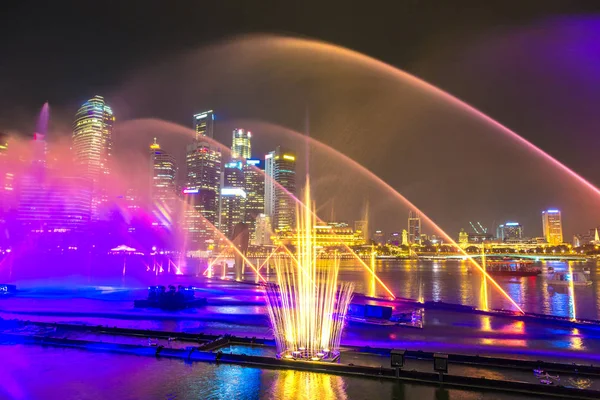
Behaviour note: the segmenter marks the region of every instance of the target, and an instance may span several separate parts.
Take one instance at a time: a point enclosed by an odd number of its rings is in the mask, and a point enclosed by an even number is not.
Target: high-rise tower
[[[420,215],[418,212],[410,210],[408,217],[408,240],[410,244],[421,244],[421,220]]]
[[[159,224],[171,228],[172,226],[178,203],[176,180],[177,169],[175,158],[170,154],[161,149],[155,138],[153,144],[150,145],[150,170],[151,174],[150,191],[150,196],[153,212]]]
[[[204,136],[210,138],[214,138],[214,115],[213,110],[208,110],[194,115],[193,118],[194,131],[196,132],[196,140],[200,140]]]
[[[561,212],[556,209],[549,209],[542,212],[542,220],[544,236],[547,242],[552,245],[558,245],[563,243],[562,225]]]
[[[233,159],[249,159],[251,156],[251,132],[239,128],[233,129],[232,150],[231,155]]]
[[[188,234],[187,241],[188,245],[204,249],[206,244],[212,240],[214,235],[214,227],[218,222],[219,202],[221,182],[222,160],[222,152],[207,139],[213,137],[214,119],[212,110],[194,115],[194,126],[196,133],[196,140],[186,148],[186,175],[184,193],[185,206],[184,217],[184,228]]]
[[[108,201],[108,180],[110,173],[110,163],[112,151],[112,140],[113,126],[115,119],[112,110],[105,102],[103,97],[95,96],[83,104],[77,111],[73,125],[72,147],[74,154],[75,167],[81,176],[90,180],[92,184],[92,219],[98,219],[100,206]]]
[[[294,198],[296,194],[296,175],[295,171],[296,163],[296,156],[292,151],[285,150],[278,146],[275,151],[268,153],[265,157],[265,213],[271,218],[273,229],[279,231],[287,231],[292,229],[295,225],[295,212],[296,206]]]

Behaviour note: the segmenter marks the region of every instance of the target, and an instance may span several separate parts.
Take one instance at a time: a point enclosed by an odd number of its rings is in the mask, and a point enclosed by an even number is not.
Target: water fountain
[[[297,207],[297,229],[299,233],[296,245],[296,253],[289,258],[276,260],[275,267],[277,284],[267,284],[267,302],[269,315],[280,358],[317,361],[328,360],[336,360],[339,356],[340,341],[348,306],[352,297],[353,283],[341,283],[338,288],[339,259],[334,259],[324,268],[317,268],[318,251],[316,247],[315,234],[316,217],[311,206],[310,185],[307,177],[304,198],[304,204]]]

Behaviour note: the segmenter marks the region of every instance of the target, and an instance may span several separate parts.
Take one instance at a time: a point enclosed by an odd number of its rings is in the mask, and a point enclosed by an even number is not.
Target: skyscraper
[[[523,229],[521,225],[517,222],[507,222],[504,224],[502,224],[497,227],[497,239],[504,241],[519,240],[523,239]]]
[[[542,212],[542,218],[543,230],[544,236],[547,242],[551,245],[558,245],[563,243],[561,212],[556,209],[549,209]]]
[[[221,189],[220,204],[220,217],[219,228],[228,239],[233,239],[234,226],[244,221],[244,203],[246,199],[246,194],[242,187],[224,187]]]
[[[155,138],[153,144],[150,145],[150,170],[151,174],[150,191],[150,198],[153,212],[159,224],[170,228],[172,227],[177,208],[178,202],[176,179],[177,168],[175,158],[171,155],[161,149]]]
[[[80,107],[76,114],[73,126],[72,147],[74,154],[75,167],[82,177],[89,179],[92,183],[92,219],[98,219],[101,205],[108,201],[108,180],[110,173],[110,163],[112,151],[112,140],[113,126],[115,119],[112,110],[105,102],[103,97],[95,96]]]
[[[244,210],[246,195],[244,188],[245,184],[242,161],[235,161],[224,164],[220,196],[219,217],[218,227],[230,239],[233,231],[233,227],[239,222],[243,222],[245,214]]]
[[[248,223],[251,240],[254,240],[256,227],[256,220],[260,214],[264,214],[265,177],[260,164],[260,160],[256,159],[247,159],[243,167],[245,184],[244,188],[247,196],[245,203],[245,217],[244,222]]]
[[[204,244],[213,239],[214,227],[218,222],[220,189],[221,185],[222,157],[221,151],[207,140],[202,139],[206,137],[213,138],[214,118],[212,111],[208,111],[194,116],[194,126],[196,133],[196,140],[186,148],[186,175],[184,193],[185,204],[184,219],[184,229],[188,235],[186,242],[191,246],[198,246],[203,250]],[[192,248],[187,249],[196,250]]]
[[[296,179],[295,175],[296,157],[293,152],[285,150],[278,146],[275,151],[268,153],[265,157],[265,213],[271,218],[273,229],[277,231],[287,231],[292,229],[295,225],[295,211]]]
[[[194,115],[193,118],[194,131],[196,132],[196,141],[201,140],[202,137],[207,137],[212,139],[214,136],[214,115],[213,110],[209,110]]]
[[[14,171],[9,162],[8,148],[9,144],[8,139],[8,135],[0,132],[0,211],[5,211],[13,205],[14,187]],[[2,215],[0,219],[2,219]]]
[[[47,166],[46,159],[47,148],[44,135],[36,133],[31,144],[33,148],[33,155],[31,165],[20,178],[18,184],[19,199],[18,206],[18,220],[27,230],[40,233],[78,231],[83,229],[90,219],[90,213],[92,190],[91,180],[83,177],[65,176],[61,174],[65,171],[53,171]]]
[[[233,159],[249,159],[251,156],[251,131],[246,131],[243,129],[237,128],[233,130],[232,151],[231,155]]]
[[[409,210],[408,219],[408,240],[410,244],[421,244],[421,223],[420,214],[416,211]]]

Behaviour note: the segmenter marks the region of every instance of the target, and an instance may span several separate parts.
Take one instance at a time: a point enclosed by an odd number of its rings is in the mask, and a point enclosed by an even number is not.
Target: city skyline
[[[281,194],[281,190],[272,185],[265,185],[271,175],[273,181],[280,181],[291,188],[291,194],[295,191],[295,178],[288,184],[289,177],[280,177],[282,166],[275,167],[275,158],[294,166],[296,156],[281,147],[265,155],[265,178],[255,171],[262,161],[245,157],[251,157],[251,133],[242,128],[234,128],[231,143],[231,162],[224,163],[225,157],[211,141],[214,135],[215,123],[214,110],[194,114],[193,119],[196,138],[192,143],[187,145],[187,159],[184,170],[185,180],[182,193],[187,196],[200,195],[202,199],[199,204],[195,199],[191,210],[208,218],[209,223],[221,230],[229,238],[234,225],[241,222],[250,222],[252,241],[256,240],[254,234],[256,228],[255,221],[263,212],[267,212],[273,231],[289,230],[293,216],[279,217],[275,212],[275,206],[280,208],[286,203],[284,214],[292,212],[289,196]],[[170,225],[176,208],[174,204],[179,188],[176,176],[182,177],[182,171],[177,175],[177,162],[173,156],[164,152],[155,138],[150,147],[151,177],[153,181],[148,188],[153,209],[160,225]],[[88,114],[91,122],[99,121],[97,129],[100,141],[104,143],[105,154],[110,157],[112,142],[110,135],[115,118],[110,107],[106,106],[102,96],[95,96],[81,107],[75,115],[73,143],[91,143],[89,138],[84,140],[90,128],[79,128],[87,123]],[[592,222],[590,227],[565,238],[562,233],[562,223],[559,210],[547,210],[559,215],[557,233],[549,234],[545,217],[542,222],[542,234],[536,234],[537,227],[533,228],[529,235],[524,236],[522,224],[512,221],[497,225],[496,239],[506,242],[543,238],[546,242],[556,245],[563,243],[588,243],[593,239],[582,239],[586,231],[595,229]],[[407,243],[416,244],[429,240],[429,234],[436,238],[435,229],[423,235],[418,211],[409,210],[407,237]],[[86,145],[80,144],[74,147],[75,164],[82,163],[82,155],[87,158],[89,154],[102,154],[87,149]],[[39,156],[40,162],[44,162],[47,149],[44,134],[34,133],[34,143],[43,143],[43,159]],[[169,185],[169,191],[173,192],[169,198],[159,186]],[[91,215],[94,220],[95,199],[92,191]],[[85,169],[82,178],[93,182],[90,173]],[[213,195],[208,196],[198,193],[206,189],[213,191]],[[161,178],[160,169],[170,169],[165,178]],[[107,158],[92,165],[108,165]],[[347,221],[355,224],[361,221],[356,217]],[[203,227],[200,231],[207,232],[214,228]],[[163,191],[162,195],[153,194],[154,190]],[[453,233],[447,232],[453,240],[457,240]],[[135,201],[128,192],[126,198]],[[471,222],[475,235],[479,233]],[[157,186],[156,179],[164,181]],[[101,113],[104,109],[108,110],[107,115]],[[246,204],[255,203],[246,209]],[[79,204],[84,204],[85,200],[79,200]],[[104,193],[104,203],[108,199]],[[100,110],[97,118],[94,113]],[[278,201],[275,196],[282,197]],[[379,227],[375,223],[374,230]],[[272,197],[269,202],[269,192]]]

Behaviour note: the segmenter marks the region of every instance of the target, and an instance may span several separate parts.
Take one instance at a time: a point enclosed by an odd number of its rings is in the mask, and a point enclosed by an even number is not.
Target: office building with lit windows
[[[409,210],[408,219],[408,240],[410,244],[421,244],[422,239],[421,234],[421,221],[420,214],[416,211]]]
[[[77,111],[73,125],[72,146],[76,171],[84,178],[89,179],[92,183],[92,219],[97,220],[100,215],[101,208],[108,200],[108,190],[112,149],[112,141],[113,127],[115,120],[112,109],[106,104],[103,97],[95,96],[83,104]]]
[[[196,141],[201,140],[202,137],[207,137],[212,139],[214,136],[214,122],[215,118],[213,110],[209,110],[199,113],[195,114],[193,117],[193,124],[194,130],[196,134]]]
[[[229,239],[233,239],[234,227],[238,224],[244,221],[244,205],[246,198],[246,194],[242,187],[224,187],[221,189],[220,212],[220,217],[219,228],[224,235]]]
[[[239,128],[233,129],[232,150],[232,154],[231,152],[232,159],[249,159],[251,156],[251,132]]]
[[[265,157],[265,212],[270,218],[272,222],[272,226],[275,231],[289,231],[295,227],[295,217],[296,205],[295,201],[296,191],[296,156],[293,152],[283,149],[279,146],[275,150],[269,153]]]
[[[217,218],[214,207],[218,202],[217,194],[213,191],[208,189],[190,188],[183,189],[183,228],[185,236],[185,246],[186,250],[195,251],[202,251],[212,249],[215,239],[215,229],[214,225]]]
[[[212,110],[198,114],[194,115],[194,127],[197,139],[186,147],[186,165],[185,186],[183,192],[184,198],[183,227],[186,234],[186,242],[189,250],[206,250],[206,244],[213,241],[219,217],[219,201],[221,184],[222,162],[222,155],[220,150],[203,137],[213,138],[214,116]]]
[[[150,146],[150,175],[151,179],[150,186],[150,199],[153,214],[159,225],[171,228],[177,213],[178,199],[176,182],[177,168],[175,158],[170,154],[161,149],[155,138],[153,143]]]
[[[245,183],[244,188],[246,193],[245,210],[245,221],[248,225],[251,239],[253,241],[256,228],[256,221],[259,215],[264,214],[264,191],[265,179],[264,174],[260,160],[256,159],[247,159],[244,165],[244,177]]]
[[[523,229],[522,225],[517,222],[507,222],[503,224],[500,224],[497,228],[497,239],[505,242],[508,241],[518,241],[523,239]]]
[[[546,242],[551,245],[559,245],[563,243],[562,223],[561,214],[560,210],[554,209],[549,209],[542,212],[542,219],[543,231]]]

